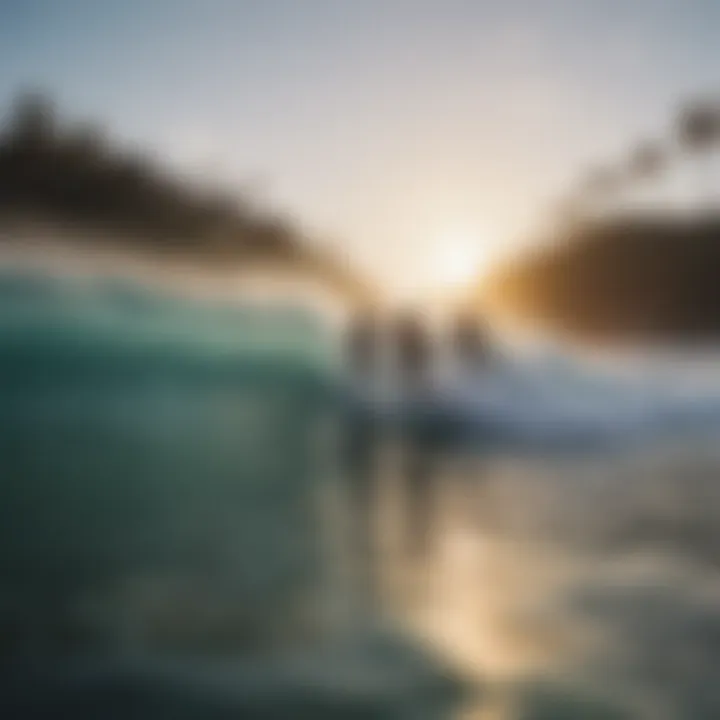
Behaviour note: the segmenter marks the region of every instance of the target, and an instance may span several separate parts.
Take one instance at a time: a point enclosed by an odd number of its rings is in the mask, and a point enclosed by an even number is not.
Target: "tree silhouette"
[[[642,142],[632,151],[622,175],[605,166],[588,173],[578,195],[598,223],[568,223],[557,232],[552,243],[541,244],[498,270],[477,290],[477,297],[497,309],[552,328],[557,331],[603,339],[717,340],[720,335],[720,286],[717,269],[720,265],[720,216],[662,217],[650,212],[644,217],[615,217],[610,211],[623,183],[640,186],[657,181],[669,166],[669,151],[658,142]],[[705,99],[686,104],[676,117],[675,138],[685,154],[697,167],[697,191],[703,205],[715,188],[710,159],[714,150],[720,146],[720,101]]]
[[[510,315],[560,333],[601,340],[632,340],[660,339],[664,341],[710,340],[714,345],[720,336],[720,284],[717,277],[720,264],[720,223],[716,217],[697,218],[627,219],[576,228],[562,243],[536,247],[496,271],[479,290],[479,301]]]
[[[7,133],[13,143],[19,146],[28,147],[34,147],[52,141],[56,131],[56,111],[54,103],[43,93],[36,91],[25,91],[15,99],[9,118]]]
[[[236,194],[206,184],[201,187],[166,170],[146,154],[121,148],[99,126],[85,122],[61,122],[53,102],[42,93],[33,92],[21,94],[13,104],[0,133],[0,220],[35,220],[89,231],[77,235],[92,238],[92,243],[119,243],[131,250],[157,254],[180,253],[204,263],[247,263],[259,260],[278,263],[307,275],[314,275],[352,296],[366,294],[364,283],[341,264],[306,241],[291,220],[272,212],[258,210]]]
[[[677,122],[677,130],[679,142],[688,155],[693,159],[696,165],[698,174],[698,191],[701,202],[712,193],[714,189],[711,174],[712,167],[709,161],[709,156],[720,140],[720,108],[717,103],[710,101],[696,101],[685,106],[680,112]]]

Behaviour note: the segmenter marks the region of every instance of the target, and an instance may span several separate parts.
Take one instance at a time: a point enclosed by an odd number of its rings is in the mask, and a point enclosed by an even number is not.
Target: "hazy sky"
[[[431,283],[444,252],[437,245],[476,238],[478,252],[491,255],[510,246],[541,217],[545,207],[587,164],[619,158],[637,139],[666,133],[677,102],[699,91],[720,90],[720,1],[714,0],[142,0],[0,0],[0,102],[21,85],[47,86],[70,112],[106,121],[122,136],[193,166],[217,169],[225,178],[257,186],[272,203],[287,209],[402,291]]]

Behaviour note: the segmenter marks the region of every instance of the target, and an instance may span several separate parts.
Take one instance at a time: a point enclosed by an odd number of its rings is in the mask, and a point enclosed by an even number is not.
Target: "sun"
[[[443,234],[438,239],[432,271],[438,284],[452,288],[468,285],[476,279],[484,269],[483,243],[480,237],[470,232],[461,232],[457,231]]]

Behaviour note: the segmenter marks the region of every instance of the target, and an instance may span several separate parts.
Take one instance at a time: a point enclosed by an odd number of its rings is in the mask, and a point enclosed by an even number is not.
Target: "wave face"
[[[332,351],[321,325],[296,309],[219,304],[166,295],[120,281],[76,280],[32,274],[0,276],[0,576],[3,587],[0,654],[67,650],[114,649],[137,642],[157,650],[214,654],[226,650],[241,651],[297,634],[311,622],[302,613],[319,571],[312,489],[318,478],[317,457],[310,450],[331,380]]]

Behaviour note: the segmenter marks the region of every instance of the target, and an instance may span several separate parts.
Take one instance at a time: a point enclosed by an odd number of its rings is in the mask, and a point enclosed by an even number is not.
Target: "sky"
[[[100,120],[121,139],[141,146],[180,167],[214,175],[291,214],[315,237],[347,256],[398,296],[413,295],[462,272],[464,264],[483,266],[527,241],[557,198],[570,189],[589,165],[620,162],[638,140],[668,136],[678,104],[700,93],[720,91],[720,2],[709,0],[166,0],[0,0],[0,103],[5,104],[19,87],[46,87],[70,114]]]

